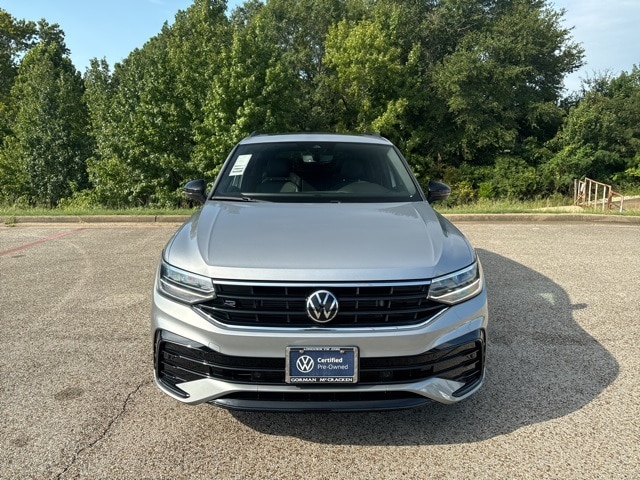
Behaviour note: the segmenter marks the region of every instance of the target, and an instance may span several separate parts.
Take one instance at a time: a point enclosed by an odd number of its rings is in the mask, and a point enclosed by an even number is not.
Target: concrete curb
[[[61,215],[59,216],[8,216],[0,217],[0,223],[9,224],[28,224],[43,223],[48,224],[67,223],[90,224],[113,223],[183,223],[191,216],[187,215],[89,215]]]
[[[460,222],[507,222],[518,223],[579,222],[606,223],[640,225],[640,216],[599,215],[594,214],[557,213],[553,214],[545,213],[529,213],[525,214],[444,214],[446,218],[455,223]],[[16,224],[97,224],[120,223],[183,223],[191,216],[187,215],[90,215],[84,216],[62,215],[60,216],[6,216],[0,217],[0,223],[9,225]]]
[[[600,223],[631,224],[640,225],[640,216],[605,215],[597,214],[553,213],[555,214],[543,213],[526,213],[520,214],[445,214],[444,216],[453,223],[462,222],[501,222],[524,223],[536,223],[559,222],[569,223],[573,222],[586,223]]]

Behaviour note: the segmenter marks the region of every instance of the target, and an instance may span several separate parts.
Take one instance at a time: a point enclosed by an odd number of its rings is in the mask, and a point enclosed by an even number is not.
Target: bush
[[[476,201],[477,197],[476,191],[471,183],[467,180],[463,180],[451,186],[452,192],[448,203],[456,205],[467,205]]]
[[[94,191],[86,189],[88,190],[74,191],[71,197],[67,197],[60,200],[57,206],[63,210],[90,210],[102,207],[101,206]]]
[[[497,158],[496,162],[493,168],[493,177],[490,181],[494,195],[494,197],[515,200],[531,199],[539,195],[539,184],[538,175],[535,168],[530,166],[523,160],[517,157],[502,156]]]

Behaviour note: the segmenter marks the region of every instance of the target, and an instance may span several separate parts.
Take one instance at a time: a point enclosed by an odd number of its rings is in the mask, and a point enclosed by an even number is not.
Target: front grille
[[[422,354],[413,356],[360,358],[359,384],[364,385],[412,383],[434,377],[458,381],[465,384],[461,391],[467,391],[481,379],[484,366],[484,353],[485,343],[483,331],[478,330]],[[184,345],[165,339],[159,333],[156,343],[156,371],[158,379],[169,388],[180,395],[185,395],[176,384],[206,378],[212,378],[230,382],[260,385],[285,385],[285,358],[267,358],[228,356],[215,352],[204,346]]]
[[[221,284],[217,283],[216,288],[217,299],[196,305],[196,309],[210,319],[230,326],[288,327],[299,328],[319,326],[307,314],[306,306],[307,298],[314,292],[321,289],[329,290],[335,295],[339,303],[338,315],[326,325],[333,328],[346,327],[371,327],[412,325],[424,322],[447,308],[445,305],[427,299],[429,283],[411,284],[399,284],[375,286],[368,285],[320,286],[299,286],[243,285]]]

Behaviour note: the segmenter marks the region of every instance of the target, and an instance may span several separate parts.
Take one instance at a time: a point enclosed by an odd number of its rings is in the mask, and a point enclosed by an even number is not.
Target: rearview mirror
[[[205,189],[206,191],[206,180],[201,179],[189,181],[185,186],[184,189],[185,196],[189,199],[197,202],[201,204],[204,204],[206,200]]]
[[[437,181],[429,180],[428,184],[428,188],[427,199],[429,203],[433,203],[433,202],[447,199],[451,193],[451,188],[446,184]]]

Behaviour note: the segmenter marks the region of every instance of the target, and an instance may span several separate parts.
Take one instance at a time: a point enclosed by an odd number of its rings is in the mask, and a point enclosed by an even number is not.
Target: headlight
[[[163,260],[161,263],[158,282],[158,291],[179,301],[191,304],[215,298],[215,289],[211,278],[206,277],[179,269],[167,263]]]
[[[429,289],[428,299],[448,304],[456,304],[469,299],[477,295],[482,290],[483,282],[481,268],[478,261],[470,266],[451,274],[433,279]]]

